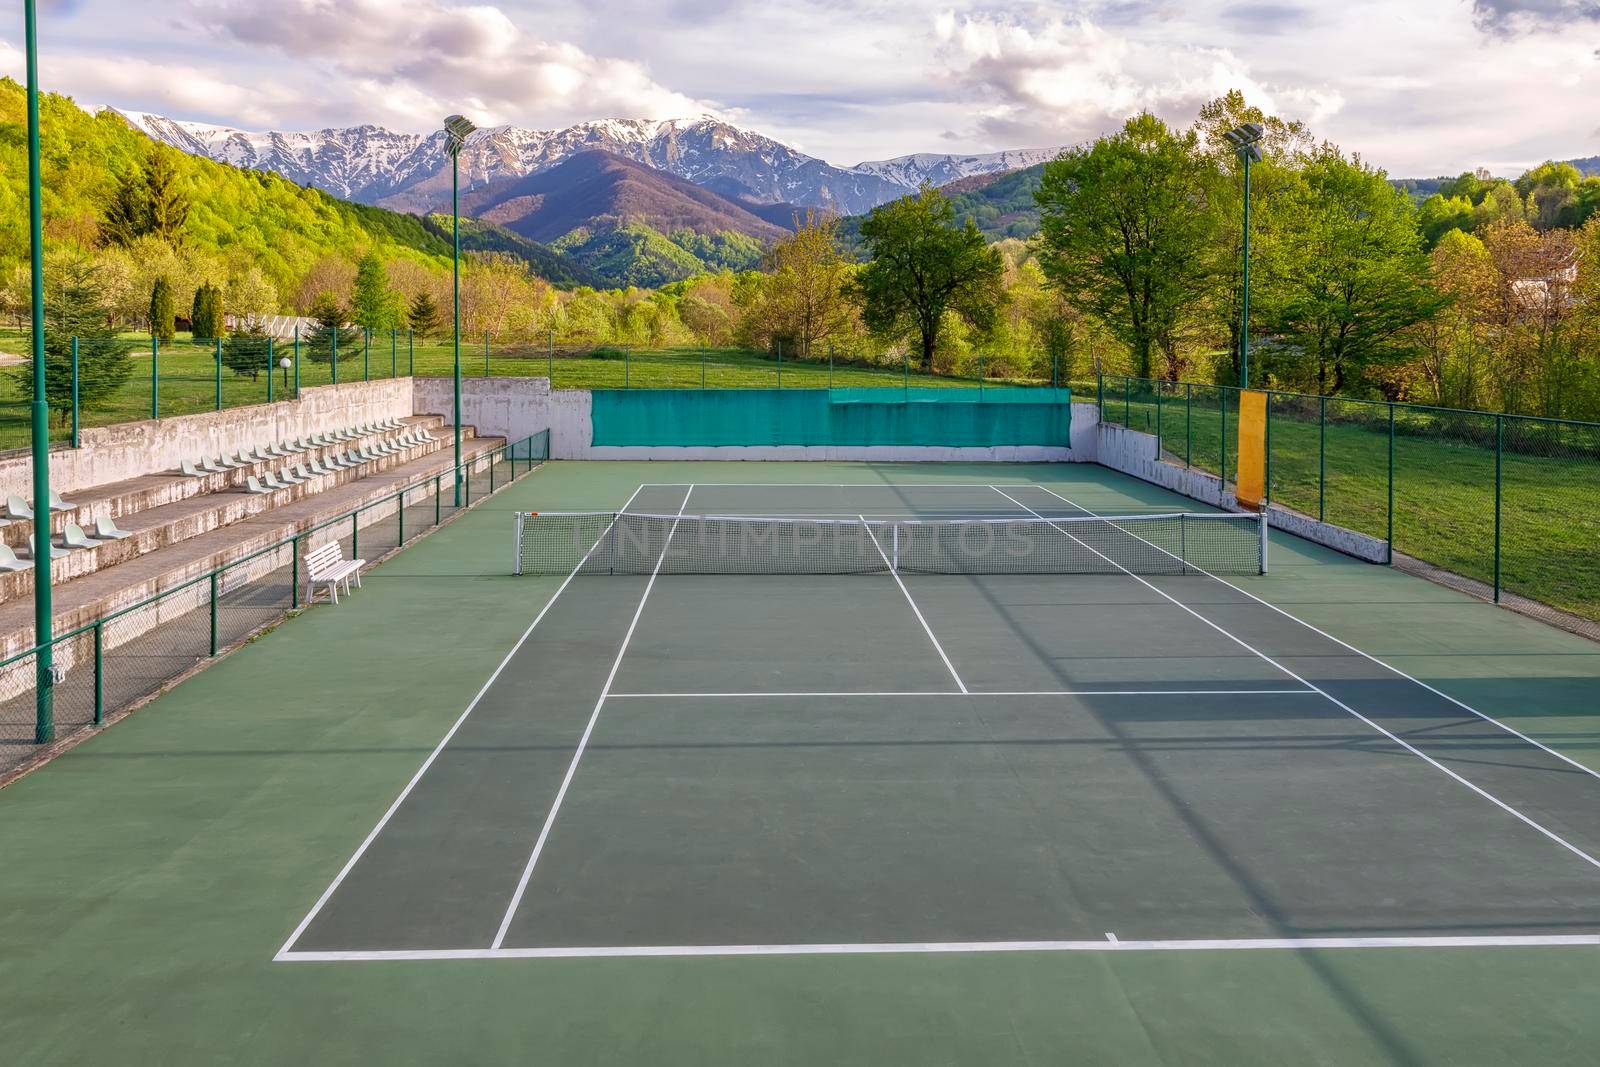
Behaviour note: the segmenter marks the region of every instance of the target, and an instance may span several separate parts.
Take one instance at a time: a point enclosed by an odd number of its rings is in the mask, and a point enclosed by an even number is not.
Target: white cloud
[[[25,62],[22,52],[5,40],[0,40],[0,75],[8,76],[20,81],[25,77]]]
[[[446,112],[461,110],[482,124],[558,125],[599,116],[667,117],[712,110],[709,104],[660,85],[639,61],[593,55],[572,43],[548,40],[527,32],[501,7],[482,5],[452,7],[438,0],[291,0],[266,6],[252,0],[190,0],[185,15],[196,25],[221,38],[311,64],[343,81],[337,88],[349,92],[376,118],[411,128],[431,128]]]

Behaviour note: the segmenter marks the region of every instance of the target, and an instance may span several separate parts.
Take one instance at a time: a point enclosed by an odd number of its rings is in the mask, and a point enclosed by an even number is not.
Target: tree
[[[1041,261],[1046,273],[1066,299],[1103,324],[1132,351],[1134,374],[1150,377],[1158,350],[1164,355],[1163,376],[1176,379],[1182,369],[1178,349],[1186,316],[1213,290],[1217,276],[1215,260],[1217,217],[1212,206],[1220,179],[1214,162],[1200,152],[1196,133],[1175,134],[1159,119],[1147,113],[1130,118],[1118,134],[1070,151],[1045,166],[1036,199],[1041,209]]]
[[[334,346],[351,351],[360,335],[356,330],[345,327],[347,313],[332,293],[323,293],[316,298],[311,307],[309,316],[313,321],[313,326],[302,336],[302,351],[306,358],[314,362],[330,363],[334,356]]]
[[[172,286],[164,275],[157,278],[152,289],[149,313],[149,332],[163,343],[171,343],[175,333],[175,310]]]
[[[148,224],[147,231],[175,246],[183,243],[185,226],[192,206],[188,194],[181,188],[182,177],[178,171],[177,152],[159,146],[146,161],[144,172],[144,198]]]
[[[146,199],[143,173],[130,170],[121,176],[101,222],[101,236],[106,243],[117,246],[130,246],[137,238],[149,232],[149,206]]]
[[[222,343],[221,357],[223,364],[235,374],[256,380],[262,372],[272,372],[268,361],[272,353],[271,340],[261,329],[252,326],[232,334]]]
[[[51,256],[47,265],[44,308],[45,330],[45,388],[47,401],[62,423],[70,421],[72,410],[72,338],[78,338],[79,352],[78,402],[86,409],[115,394],[130,378],[134,369],[128,355],[131,344],[118,338],[109,318],[97,265],[79,252]],[[18,371],[15,377],[25,400],[33,400],[33,374],[31,358]]]
[[[1383,366],[1407,362],[1415,352],[1412,327],[1436,314],[1447,301],[1430,283],[1429,268],[1408,196],[1391,186],[1384,174],[1327,147],[1305,167],[1280,231],[1262,245],[1263,272],[1272,278],[1271,296],[1261,310],[1270,330],[1308,362],[1319,393],[1338,393],[1356,379],[1374,385]]]
[[[390,289],[387,273],[380,257],[374,252],[368,252],[358,263],[349,313],[350,319],[358,325],[375,332],[394,328],[398,323],[398,311],[395,299]]]
[[[920,348],[920,366],[931,371],[946,313],[953,313],[980,333],[992,327],[1004,296],[1002,287],[1003,263],[999,253],[987,247],[980,231],[970,218],[958,226],[950,199],[926,184],[917,195],[905,197],[874,209],[861,224],[860,235],[871,259],[857,272],[847,292],[861,305],[863,321],[872,332],[885,337],[917,336]]]
[[[196,341],[217,339],[224,335],[224,315],[221,289],[209,282],[201,285],[195,292],[191,317],[191,334]]]
[[[419,291],[411,303],[406,317],[410,328],[419,339],[431,338],[440,329],[440,316],[439,311],[431,295],[425,291]]]
[[[848,273],[848,263],[837,242],[838,219],[830,214],[819,217],[809,210],[803,220],[797,217],[795,234],[775,243],[767,254],[766,265],[770,275],[765,293],[766,324],[769,335],[785,339],[800,358],[809,358],[815,345],[827,339],[849,317],[842,287]]]

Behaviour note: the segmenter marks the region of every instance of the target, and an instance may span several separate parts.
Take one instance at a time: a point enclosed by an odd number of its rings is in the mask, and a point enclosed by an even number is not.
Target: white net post
[[[1264,505],[1259,512],[1259,573],[1263,575],[1268,574],[1268,508]]]
[[[519,511],[515,515],[515,549],[512,574],[520,576],[523,572],[523,550],[525,514]]]

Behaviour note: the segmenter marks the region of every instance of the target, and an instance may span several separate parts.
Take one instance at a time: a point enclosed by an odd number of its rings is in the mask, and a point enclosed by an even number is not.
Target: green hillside
[[[668,235],[641,223],[628,223],[618,227],[594,229],[581,226],[553,242],[552,247],[570,256],[586,269],[599,275],[611,286],[655,287],[722,269],[745,270],[755,268],[763,253],[762,241],[730,231],[707,236],[683,229]]]
[[[990,242],[1010,238],[1029,239],[1038,234],[1040,226],[1039,211],[1033,195],[1040,185],[1044,164],[992,176],[964,179],[943,188],[953,204],[958,218],[972,218]],[[858,251],[861,216],[853,216],[841,220],[840,238],[849,249]]]
[[[557,287],[568,288],[580,286],[604,288],[613,283],[603,275],[585,266],[572,257],[543,244],[521,236],[502,226],[479,219],[464,217],[459,222],[462,251],[503,253],[522,261],[531,271]],[[451,220],[450,215],[434,214],[420,221],[427,233],[442,242],[445,255],[450,254]],[[383,213],[401,219],[412,219],[414,216]]]

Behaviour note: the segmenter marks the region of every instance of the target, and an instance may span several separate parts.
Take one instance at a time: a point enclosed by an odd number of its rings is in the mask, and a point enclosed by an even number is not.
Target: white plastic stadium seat
[[[247,476],[246,491],[253,494],[266,494],[271,492],[271,490],[263,486],[254,475]]]
[[[65,501],[57,491],[51,489],[49,497],[49,507],[51,511],[63,511],[75,509],[77,505]]]
[[[0,543],[0,571],[10,572],[28,569],[33,566],[32,561],[25,561],[18,558],[12,548],[8,545]]]
[[[67,548],[76,549],[85,549],[97,547],[104,542],[88,537],[79,525],[68,522],[63,529],[63,543]]]
[[[8,495],[6,499],[7,515],[13,520],[32,520],[34,516],[32,509],[19,495]]]
[[[105,540],[120,539],[131,537],[131,532],[118,528],[111,517],[100,517],[95,520],[95,536]]]
[[[196,467],[193,461],[187,459],[182,461],[180,467],[181,473],[185,476],[196,478],[207,477],[206,473]]]
[[[63,557],[69,554],[66,550],[59,548],[52,543],[48,543],[49,554],[49,558],[53,559]],[[38,558],[38,550],[34,535],[30,534],[28,538],[28,545],[30,557],[36,561]]]

